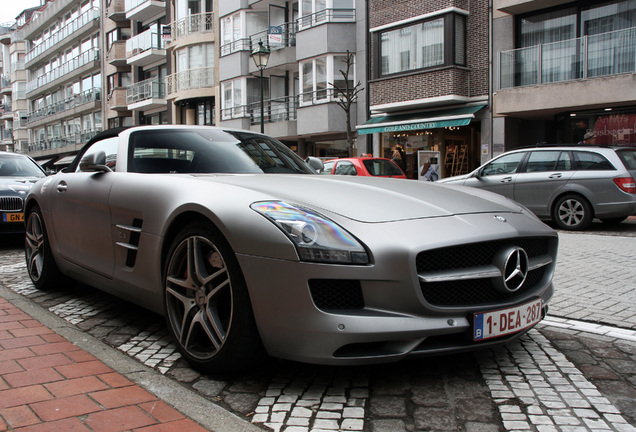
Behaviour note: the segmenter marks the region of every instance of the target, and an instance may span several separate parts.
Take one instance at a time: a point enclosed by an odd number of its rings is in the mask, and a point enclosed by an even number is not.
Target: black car
[[[24,224],[23,205],[24,199],[34,183],[38,180],[46,175],[44,170],[32,159],[25,155],[7,152],[0,152],[0,232],[5,233],[24,232]]]

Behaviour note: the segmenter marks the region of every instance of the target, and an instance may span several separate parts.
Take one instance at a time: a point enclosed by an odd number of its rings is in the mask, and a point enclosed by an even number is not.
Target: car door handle
[[[562,174],[560,173],[556,173],[549,175],[549,178],[552,179],[557,179],[562,177]]]
[[[512,181],[512,177],[505,177],[500,180],[501,183],[507,183]]]
[[[61,193],[67,192],[66,191],[68,187],[67,183],[65,181],[61,181],[57,186],[57,191]]]

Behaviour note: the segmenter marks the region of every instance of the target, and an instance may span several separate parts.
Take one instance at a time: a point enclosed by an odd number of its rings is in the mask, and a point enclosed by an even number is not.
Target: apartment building
[[[358,12],[353,0],[310,0],[294,1],[239,0],[230,2],[219,1],[220,37],[220,54],[218,71],[220,84],[220,124],[224,126],[259,131],[262,123],[263,132],[276,137],[302,156],[310,155],[333,157],[349,155],[349,148],[346,139],[346,119],[343,110],[337,105],[338,93],[336,89],[344,80],[339,71],[345,69],[344,60],[348,52],[356,54],[356,19]],[[252,52],[261,46],[270,52],[266,66],[259,70],[251,57]],[[355,76],[355,54],[348,79],[352,86]],[[356,124],[357,109],[353,108],[351,115],[352,124]]]
[[[369,0],[367,21],[368,45],[368,91],[369,119],[358,124],[358,134],[372,137],[367,139],[374,155],[392,158],[396,149],[400,150],[408,178],[415,179],[423,178],[423,170],[434,169],[440,177],[466,173],[490,156],[489,63],[489,2],[460,0],[434,0],[423,2],[398,2],[387,0]]]
[[[27,123],[29,134],[28,153],[38,159],[56,157],[73,154],[89,139],[102,129],[102,80],[101,67],[102,55],[100,41],[100,0],[58,0],[47,2],[45,6],[33,14],[28,22],[20,28],[21,36],[25,42],[26,98],[28,108]]]
[[[0,69],[1,73],[0,100],[0,150],[11,151],[26,153],[28,148],[28,139],[27,120],[28,108],[26,98],[26,83],[25,54],[26,44],[19,29],[30,19],[32,14],[40,8],[36,7],[25,10],[19,14],[14,22],[0,25]]]
[[[596,144],[620,145],[636,143],[636,4],[633,0],[587,1],[494,0],[493,30],[495,59],[494,140],[507,149],[539,142],[558,143],[578,143],[586,132],[593,131],[596,135]]]
[[[174,124],[207,125],[217,125],[216,103],[219,94],[218,77],[216,70],[219,56],[218,37],[218,17],[216,13],[218,6],[217,0],[176,0],[169,3],[171,21],[164,31],[165,45],[168,57],[169,73],[166,78],[166,97],[169,102],[170,116]]]
[[[132,81],[127,87],[126,99],[128,110],[132,112],[132,124],[136,125],[157,124],[168,124],[173,122],[170,116],[166,92],[166,80],[168,73],[168,60],[163,30],[169,22],[168,11],[168,2],[164,0],[125,0],[125,18],[130,21],[131,35],[126,41],[126,63],[130,66]]]

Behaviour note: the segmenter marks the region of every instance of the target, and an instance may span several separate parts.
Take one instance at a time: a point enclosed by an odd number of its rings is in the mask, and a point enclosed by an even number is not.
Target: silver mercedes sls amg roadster
[[[316,175],[321,163],[316,158],[305,161],[273,138],[256,133],[203,126],[144,126],[106,131],[88,142],[70,166],[58,174],[44,178],[33,187],[25,202],[26,260],[30,276],[37,289],[51,289],[73,278],[166,316],[168,328],[182,354],[194,367],[206,371],[225,371],[245,367],[264,353],[281,358],[320,364],[360,364],[393,361],[409,356],[446,353],[481,348],[510,341],[538,323],[546,313],[556,262],[558,235],[523,207],[499,195],[475,189],[408,180]]]

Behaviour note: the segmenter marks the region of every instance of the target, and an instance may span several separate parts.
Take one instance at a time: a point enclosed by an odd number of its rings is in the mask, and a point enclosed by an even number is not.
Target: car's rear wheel
[[[592,209],[589,203],[585,199],[578,195],[572,194],[568,194],[558,199],[554,206],[553,215],[554,222],[561,228],[567,230],[583,230],[589,227],[593,219]]]
[[[218,232],[205,223],[195,223],[182,230],[176,237],[168,253],[164,277],[166,319],[170,332],[183,356],[196,368],[205,372],[225,372],[244,368],[261,354],[261,345],[256,328],[247,289],[236,258],[228,244]]]
[[[44,290],[50,289],[65,279],[60,272],[53,258],[46,229],[40,208],[36,205],[29,210],[26,219],[25,251],[25,255],[28,273],[33,283],[37,289]]]

